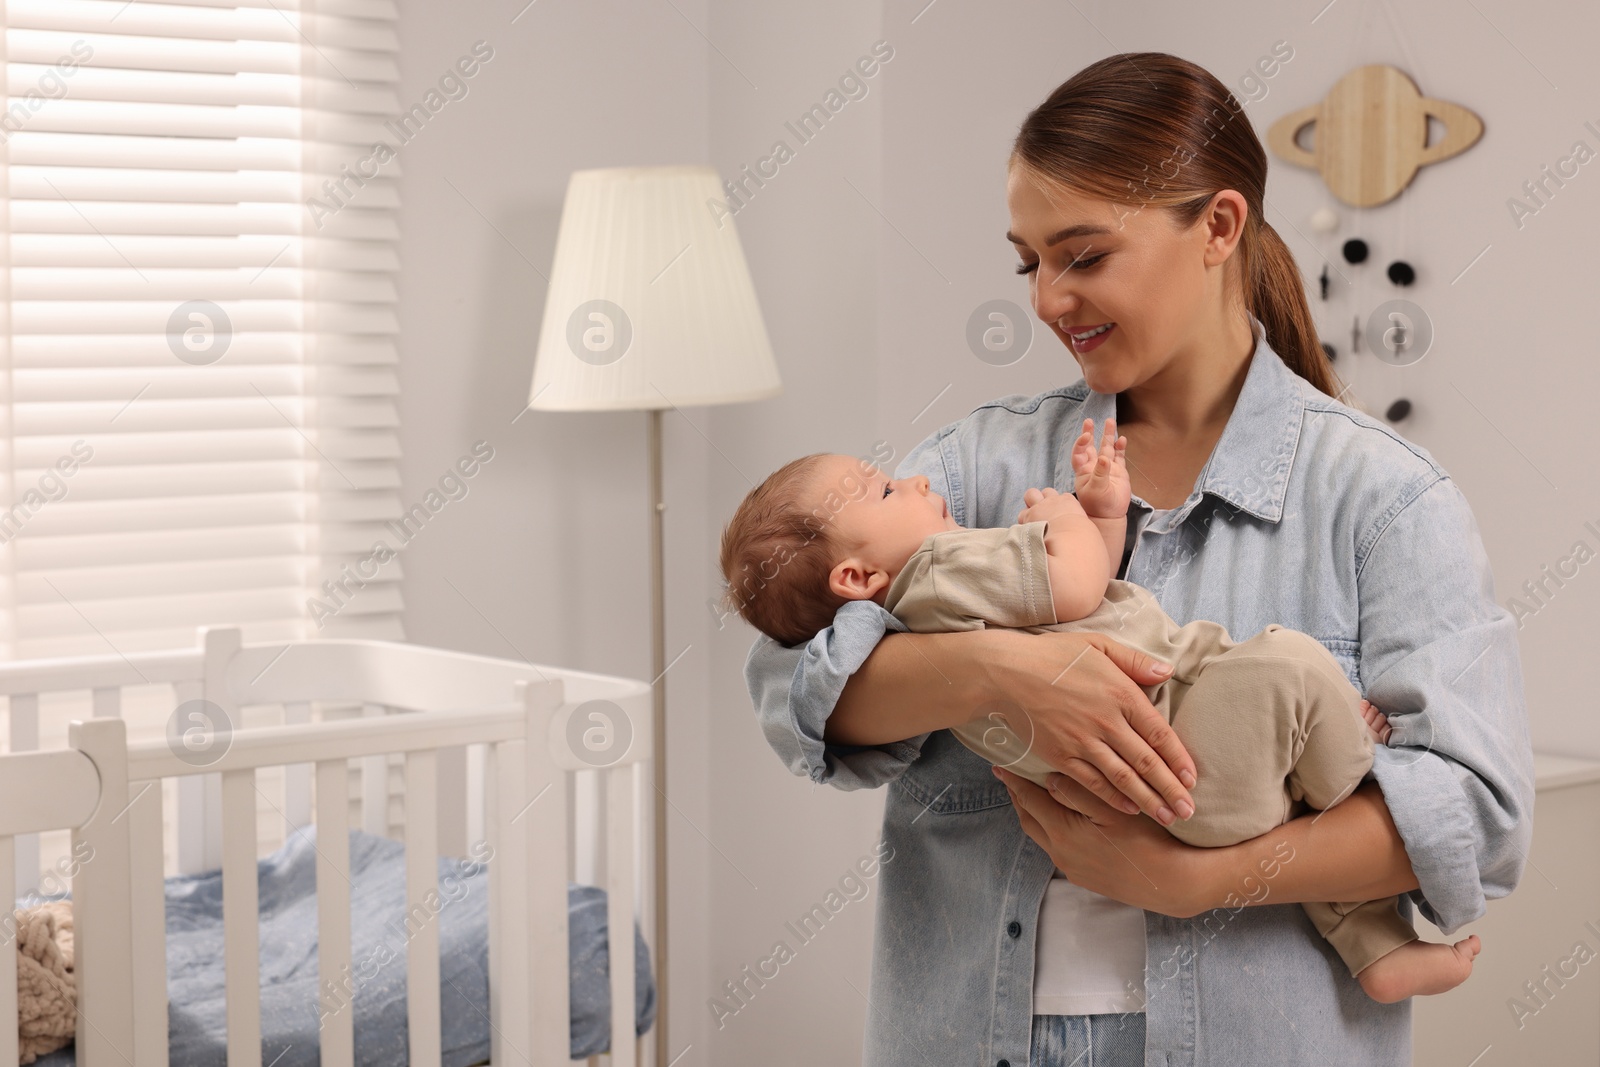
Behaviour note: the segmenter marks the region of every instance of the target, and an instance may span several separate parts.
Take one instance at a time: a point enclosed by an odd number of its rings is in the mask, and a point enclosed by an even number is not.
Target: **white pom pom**
[[[1338,229],[1338,216],[1335,211],[1327,207],[1322,207],[1313,213],[1310,219],[1310,224],[1313,230],[1323,233],[1328,233]]]

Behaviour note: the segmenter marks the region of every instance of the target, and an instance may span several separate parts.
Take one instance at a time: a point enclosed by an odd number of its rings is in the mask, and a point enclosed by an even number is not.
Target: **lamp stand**
[[[647,425],[652,586],[652,613],[653,777],[658,796],[651,798],[654,815],[654,900],[657,1009],[655,1023],[656,1067],[666,1067],[670,1063],[667,1033],[668,946],[666,785],[667,775],[665,713],[664,562],[664,515],[662,461],[662,411],[658,408],[647,409]]]

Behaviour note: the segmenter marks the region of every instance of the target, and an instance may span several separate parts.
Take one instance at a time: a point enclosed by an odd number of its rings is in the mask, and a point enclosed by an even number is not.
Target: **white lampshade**
[[[578,411],[648,409],[749,401],[777,395],[781,382],[740,242],[715,171],[707,166],[618,167],[574,172],[569,180],[541,326],[529,406],[537,409]]]

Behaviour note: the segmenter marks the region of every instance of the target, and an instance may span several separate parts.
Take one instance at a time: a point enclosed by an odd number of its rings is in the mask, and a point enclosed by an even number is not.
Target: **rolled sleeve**
[[[1360,672],[1366,697],[1388,716],[1395,732],[1375,754],[1373,770],[1420,885],[1412,894],[1424,916],[1447,934],[1484,914],[1486,899],[1508,895],[1521,879],[1532,834],[1533,790],[1532,752],[1515,620],[1494,598],[1492,573],[1472,510],[1456,483],[1437,473],[1398,500],[1374,531],[1358,574],[1360,601]]]
[[[902,741],[876,746],[839,745],[823,740],[825,725],[851,675],[860,668],[888,631],[909,632],[907,627],[875,601],[848,601],[837,610],[833,625],[819,632],[806,644],[789,647],[759,633],[747,654],[744,675],[763,735],[792,773],[846,790],[878,787],[899,776],[920,754],[927,732]],[[954,422],[930,435],[903,458],[894,477],[927,474],[932,490],[950,497],[944,442],[957,426]],[[960,502],[951,500],[953,514]]]
[[[751,647],[745,666],[745,677],[765,738],[793,773],[846,790],[877,787],[898,776],[919,755],[926,733],[907,740],[878,746],[840,745],[823,740],[824,726],[849,678],[862,665],[888,630],[907,632],[905,625],[873,601],[853,601],[840,607],[832,624],[803,646],[787,647],[762,634]]]

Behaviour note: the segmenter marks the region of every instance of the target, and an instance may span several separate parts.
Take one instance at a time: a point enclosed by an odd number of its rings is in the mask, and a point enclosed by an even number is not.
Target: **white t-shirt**
[[[1145,911],[1094,893],[1070,882],[1058,871],[1048,884],[1039,913],[1035,955],[1033,1013],[1037,1015],[1067,1015],[1142,1012],[1144,1008],[1144,974],[1146,959]]]
[[[1145,911],[1073,885],[1058,870],[1049,882],[1040,908],[1036,938],[1032,1013],[1058,1015],[1144,1012],[1144,975],[1146,960]],[[1139,520],[1130,519],[1124,557],[1145,524],[1173,509],[1152,511]]]

